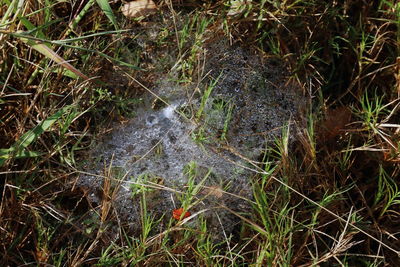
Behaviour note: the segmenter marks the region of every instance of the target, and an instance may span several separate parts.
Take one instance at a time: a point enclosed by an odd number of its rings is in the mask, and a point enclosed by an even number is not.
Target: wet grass
[[[399,65],[400,39],[400,5],[394,1],[268,1],[156,1],[160,8],[159,14],[141,21],[123,19],[118,10],[121,4],[116,2],[109,6],[107,1],[27,1],[4,0],[0,10],[0,174],[1,178],[0,231],[0,258],[3,266],[38,265],[72,266],[93,265],[103,266],[180,265],[229,266],[246,265],[267,266],[399,266],[400,244],[398,230],[400,196],[399,183],[399,115],[400,69]],[[195,84],[203,77],[201,57],[209,36],[218,36],[258,50],[266,56],[276,55],[288,65],[292,81],[297,82],[309,99],[308,110],[304,111],[307,127],[299,132],[296,143],[290,147],[288,137],[295,128],[288,126],[274,146],[266,148],[260,164],[254,165],[252,210],[245,214],[236,214],[244,223],[234,236],[227,236],[223,242],[215,244],[204,221],[196,229],[189,227],[191,218],[200,217],[201,213],[178,220],[171,218],[169,228],[160,234],[151,230],[160,222],[148,215],[145,196],[141,199],[142,233],[138,236],[130,236],[125,230],[123,223],[111,231],[107,222],[115,219],[112,203],[118,188],[110,166],[106,168],[102,195],[103,199],[98,214],[86,199],[84,190],[70,186],[79,174],[80,167],[96,137],[108,132],[112,121],[124,121],[132,117],[146,88],[151,88],[157,77],[167,75],[180,84]],[[193,192],[203,187],[192,180],[188,187],[178,193],[187,210],[194,203]],[[152,24],[162,23],[153,36],[146,35]],[[192,112],[201,121],[202,109]],[[189,13],[188,21],[182,22],[179,17]],[[146,195],[145,188],[138,186],[137,190]],[[199,132],[199,141],[207,137]],[[172,216],[172,211],[166,211],[166,216]],[[113,231],[120,237],[115,241]],[[155,64],[154,58],[163,58]]]

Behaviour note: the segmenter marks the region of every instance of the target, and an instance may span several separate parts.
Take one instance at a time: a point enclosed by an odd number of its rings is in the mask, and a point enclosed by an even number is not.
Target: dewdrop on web
[[[184,101],[183,101],[169,105],[165,108],[162,111],[163,116],[168,119],[172,119],[174,117],[174,113],[178,107],[185,104],[186,102]]]

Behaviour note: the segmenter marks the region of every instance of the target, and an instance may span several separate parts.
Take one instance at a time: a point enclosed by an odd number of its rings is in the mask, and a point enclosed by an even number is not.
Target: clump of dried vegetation
[[[400,4],[395,0],[361,1],[271,0],[155,1],[159,12],[147,18],[127,19],[118,13],[122,3],[97,0],[61,1],[3,0],[0,7],[0,178],[1,192],[0,215],[0,259],[2,266],[37,265],[73,266],[92,265],[108,266],[123,265],[186,265],[327,266],[397,266],[400,262],[399,222],[400,218],[399,161],[400,31]],[[114,215],[112,208],[113,190],[105,179],[101,214],[94,214],[81,189],[67,186],[79,173],[79,165],[96,136],[106,131],[111,121],[123,121],[133,116],[141,94],[161,75],[173,66],[180,74],[177,83],[189,83],[195,74],[203,42],[200,31],[215,32],[232,41],[285,61],[291,71],[291,80],[298,83],[310,100],[305,116],[307,127],[301,131],[293,150],[289,150],[286,133],[273,148],[266,149],[262,164],[254,178],[254,204],[247,214],[235,214],[244,220],[237,234],[216,245],[207,234],[207,226],[204,222],[198,230],[185,225],[189,218],[179,221],[172,219],[170,229],[162,233],[152,233],[152,227],[156,222],[143,211],[142,234],[138,236],[125,235],[122,225],[118,230],[121,234],[117,241],[108,235],[108,222]],[[156,36],[144,46],[138,45],[146,28],[159,25]],[[164,65],[154,65],[151,54],[171,52]],[[190,14],[188,22],[178,24],[181,14]]]

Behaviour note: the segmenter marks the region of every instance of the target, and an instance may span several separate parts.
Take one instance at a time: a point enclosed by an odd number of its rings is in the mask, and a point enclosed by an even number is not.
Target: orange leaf
[[[191,213],[187,211],[188,212],[184,212],[184,209],[182,208],[177,209],[173,210],[173,218],[177,219],[175,220],[180,220],[188,217],[192,214]],[[184,214],[182,217],[183,212]]]

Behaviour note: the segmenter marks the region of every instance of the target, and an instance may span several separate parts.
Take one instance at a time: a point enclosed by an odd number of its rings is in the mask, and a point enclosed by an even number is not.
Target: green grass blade
[[[44,43],[37,41],[31,40],[33,39],[23,37],[19,37],[23,42],[48,58],[54,61],[75,74],[85,80],[89,79],[90,78],[78,70],[60,56]]]
[[[45,154],[46,153],[36,152],[38,151],[33,151],[21,150],[23,151],[18,151],[12,156],[17,159],[22,158],[34,157],[38,157]]]
[[[201,101],[199,109],[196,114],[196,118],[198,119],[201,117],[207,102],[209,97],[210,97],[211,93],[213,89],[216,85],[222,74],[222,71],[221,73],[214,81],[210,82],[209,86],[206,89],[201,99]]]
[[[132,64],[119,60],[104,53],[96,50],[84,48],[83,47],[75,46],[67,44],[67,43],[79,40],[90,37],[103,35],[105,34],[109,34],[125,32],[130,30],[119,30],[117,31],[113,31],[101,33],[98,33],[81,37],[63,40],[54,40],[56,41],[48,40],[44,40],[25,34],[25,32],[19,32],[15,33],[3,32],[9,34],[18,38],[30,40],[33,44],[38,43],[48,43],[52,44],[61,45],[64,47],[75,49],[82,51],[94,53],[117,63],[122,66],[125,66],[135,70],[142,70],[142,69]],[[85,75],[83,74],[79,75],[73,71],[74,73],[83,78],[81,75]],[[80,73],[77,69],[76,71]],[[0,33],[2,33],[1,29]]]
[[[36,33],[36,37],[43,39],[47,39],[44,33],[34,25],[26,18],[24,17],[20,17],[20,19],[22,23],[28,30],[33,32],[34,30]]]
[[[127,29],[123,30],[119,30],[109,31],[98,32],[73,38],[68,39],[54,40],[45,40],[48,42],[53,44],[62,45],[79,41],[95,37],[97,37],[105,35],[118,34],[131,31],[131,29]]]
[[[0,21],[0,28],[4,27],[5,25],[9,23],[9,19],[15,8],[17,4],[17,0],[15,0],[11,2],[7,1],[5,1],[8,6],[8,7],[1,20]]]
[[[66,37],[73,31],[84,16],[89,10],[92,6],[94,4],[95,0],[89,0],[84,7],[74,19],[70,22],[68,26],[68,30],[65,32],[63,40]]]
[[[38,156],[40,154],[37,152],[30,152],[26,151],[26,148],[40,136],[44,132],[47,130],[62,116],[72,107],[70,106],[66,106],[57,111],[57,112],[40,123],[34,128],[21,136],[20,139],[9,148],[7,149],[0,149],[0,166],[2,166],[6,160],[12,157],[17,158]]]
[[[117,31],[118,29],[118,27],[116,19],[110,6],[108,0],[96,0],[97,3],[104,13],[108,18],[110,21],[114,26]]]

